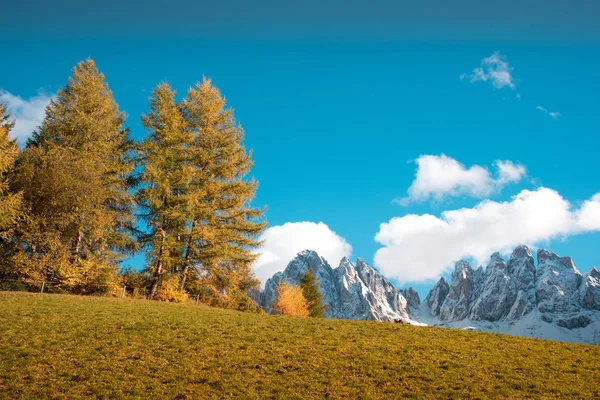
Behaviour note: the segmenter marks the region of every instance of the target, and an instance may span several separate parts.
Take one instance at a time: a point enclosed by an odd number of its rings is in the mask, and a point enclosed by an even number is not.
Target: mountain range
[[[284,271],[277,273],[266,282],[263,290],[253,294],[253,298],[268,312],[272,312],[278,284],[284,280],[297,285],[309,269],[317,278],[327,318],[391,321],[420,325],[431,325],[484,331],[573,342],[600,344],[600,273],[595,267],[584,275],[579,272],[571,259],[543,249],[537,250],[536,261],[527,246],[518,246],[506,261],[499,253],[493,253],[485,269],[481,266],[474,270],[467,260],[457,261],[449,283],[442,276],[422,302],[414,288],[399,289],[378,271],[360,258],[354,263],[344,256],[336,269],[313,250],[302,251],[290,262]]]

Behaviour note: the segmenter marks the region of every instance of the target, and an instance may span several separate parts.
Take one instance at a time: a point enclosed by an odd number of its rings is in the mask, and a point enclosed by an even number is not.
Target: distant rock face
[[[536,271],[533,257],[529,249],[525,246],[520,246],[515,248],[507,264],[507,270],[509,278],[513,280],[516,292],[516,299],[505,318],[511,320],[516,320],[529,313],[536,307],[535,280]]]
[[[579,292],[580,302],[585,309],[594,310],[600,310],[600,272],[596,268],[592,268],[592,270],[584,275],[582,279],[582,283]]]
[[[560,257],[556,254],[542,249],[537,252],[538,266],[536,284],[536,291],[537,305],[540,312],[572,312],[576,311],[580,308],[579,299],[579,289],[582,279],[581,275],[569,257]]]
[[[570,257],[561,257],[554,253],[543,249],[537,252],[537,271],[531,251],[525,246],[519,246],[514,251],[506,263],[499,253],[493,253],[482,277],[478,270],[474,272],[466,260],[457,263],[449,286],[442,278],[431,290],[425,301],[431,315],[443,321],[453,322],[465,320],[494,322],[501,321],[516,322],[533,312],[539,313],[538,320],[571,330],[583,328],[600,319],[591,315],[588,310],[600,310],[600,272],[594,268],[582,277]]]
[[[409,310],[409,315],[416,314],[419,309],[421,303],[419,293],[411,287],[407,289],[401,289],[400,291],[406,300]]]
[[[480,288],[482,278],[481,273],[473,270],[467,261],[459,261],[455,266],[451,282],[447,296],[440,307],[439,316],[442,320],[452,321],[465,319],[469,314],[472,305],[476,298]]]
[[[326,317],[336,312],[339,301],[339,297],[335,287],[335,275],[333,270],[325,259],[321,257],[314,251],[307,250],[298,254],[288,265],[285,271],[277,273],[265,283],[265,287],[262,293],[260,303],[266,312],[273,312],[272,306],[276,299],[277,288],[280,282],[285,281],[298,286],[301,280],[309,269],[319,283],[323,303],[326,307]]]
[[[449,292],[449,286],[445,279],[442,277],[430,291],[426,297],[425,302],[430,311],[433,316],[439,316],[441,307]]]
[[[267,312],[273,312],[272,305],[276,298],[277,287],[281,281],[286,281],[292,284],[298,284],[308,269],[315,275],[326,308],[325,317],[332,318],[390,321],[395,320],[409,320],[409,304],[403,294],[388,280],[376,270],[371,267],[363,260],[359,258],[355,265],[347,258],[343,258],[336,269],[331,268],[325,259],[319,257],[315,251],[306,250],[298,254],[288,265],[284,271],[276,274],[266,282],[260,303]],[[419,298],[415,290],[409,289],[412,304],[418,308]]]
[[[592,323],[592,319],[585,315],[577,315],[572,317],[564,319],[560,319],[557,321],[557,325],[568,329],[572,329],[581,328],[585,327],[591,323]]]
[[[507,266],[499,253],[494,253],[491,257],[490,262],[485,271],[485,278],[482,291],[474,302],[470,315],[471,319],[480,320],[497,321],[506,317],[510,311],[517,297],[517,291],[515,281],[509,277]]]
[[[307,250],[300,253],[291,261],[283,272],[279,272],[267,281],[262,292],[250,292],[251,296],[268,312],[273,312],[272,305],[276,298],[277,285],[284,280],[297,285],[308,269],[316,276],[326,309],[325,316],[330,318],[414,322],[426,320],[431,323],[457,327],[471,324],[490,330],[552,338],[568,337],[580,342],[600,344],[600,272],[594,268],[582,276],[569,257],[561,257],[547,250],[538,250],[537,255],[537,266],[529,249],[525,246],[518,246],[506,262],[499,253],[492,254],[486,268],[480,267],[475,271],[467,261],[457,261],[449,283],[442,277],[429,292],[422,307],[419,295],[413,288],[399,290],[386,278],[360,258],[354,264],[347,258],[342,259],[337,268],[332,268],[326,260],[313,251]]]

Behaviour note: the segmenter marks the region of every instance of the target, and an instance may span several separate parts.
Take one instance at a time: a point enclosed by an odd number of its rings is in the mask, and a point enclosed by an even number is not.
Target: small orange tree
[[[291,285],[287,281],[283,281],[278,285],[277,292],[277,297],[273,304],[273,308],[278,314],[305,317],[309,317],[309,311],[307,302],[300,287]]]

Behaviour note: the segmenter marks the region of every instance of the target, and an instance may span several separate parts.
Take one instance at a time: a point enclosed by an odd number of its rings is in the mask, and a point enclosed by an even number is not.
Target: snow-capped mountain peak
[[[386,278],[360,258],[353,264],[347,257],[343,257],[336,269],[331,268],[328,263],[315,252],[310,250],[306,250],[299,253],[288,265],[284,271],[276,274],[266,282],[264,290],[261,295],[260,302],[266,311],[273,311],[271,306],[276,296],[277,285],[284,280],[294,284],[298,284],[308,269],[316,276],[326,309],[325,316],[331,318],[354,319],[372,319],[386,321],[399,320],[410,322],[408,310],[409,306],[407,301],[403,294]],[[410,293],[413,307],[418,299],[414,290]]]
[[[273,311],[271,306],[275,298],[277,285],[282,281],[298,284],[308,269],[317,279],[326,309],[325,316],[332,318],[392,321],[400,321],[417,324],[421,322],[452,327],[475,326],[483,330],[521,335],[600,344],[600,272],[595,267],[582,276],[570,257],[561,257],[553,252],[542,249],[537,251],[537,265],[528,246],[517,246],[506,261],[498,251],[492,254],[485,269],[481,266],[474,270],[468,261],[461,260],[456,263],[449,282],[442,276],[429,292],[422,304],[417,292],[411,288],[399,290],[385,277],[361,258],[354,263],[347,257],[341,259],[337,268],[332,268],[327,261],[312,250],[303,250],[291,261],[283,272],[278,272],[266,282],[264,291],[260,295],[260,303],[268,313]]]

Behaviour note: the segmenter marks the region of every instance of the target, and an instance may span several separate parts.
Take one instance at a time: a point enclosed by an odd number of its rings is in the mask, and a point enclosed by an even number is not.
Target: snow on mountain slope
[[[474,326],[483,331],[505,333],[522,336],[543,338],[566,341],[600,344],[600,312],[594,310],[600,310],[600,274],[595,268],[582,277],[570,257],[561,257],[552,252],[541,249],[537,252],[537,271],[530,250],[525,246],[519,246],[513,252],[507,264],[497,252],[493,254],[485,271],[485,276],[481,292],[473,299],[468,296],[475,292],[478,282],[471,267],[466,262],[459,262],[452,277],[448,294],[439,310],[434,302],[425,302],[429,308],[430,324],[460,328]],[[437,284],[431,291],[427,298],[435,298],[439,304],[439,289]],[[463,301],[457,301],[455,293],[462,290],[460,297]]]
[[[359,258],[355,266],[348,258],[343,258],[337,269],[332,269],[327,262],[315,252],[310,250],[306,250],[299,253],[288,265],[284,271],[276,274],[266,282],[265,288],[260,297],[260,303],[266,311],[273,312],[272,305],[276,298],[276,289],[278,284],[284,280],[292,284],[298,284],[308,269],[315,275],[322,295],[323,303],[326,308],[325,317],[332,318],[390,321],[400,320],[409,323],[413,322],[409,315],[409,305],[403,294],[387,279],[363,260]],[[414,289],[411,293],[411,301],[414,305],[419,299]]]
[[[262,293],[253,295],[267,312],[273,312],[271,305],[275,299],[277,285],[284,280],[297,285],[308,269],[316,276],[326,309],[325,316],[330,318],[393,321],[397,321],[419,325],[432,325],[492,332],[573,342],[600,344],[600,272],[595,268],[584,275],[580,274],[571,259],[542,249],[537,252],[537,266],[529,249],[525,246],[516,247],[507,262],[497,253],[493,253],[485,270],[481,267],[475,270],[464,260],[457,262],[449,283],[443,277],[432,288],[422,303],[415,289],[398,290],[390,281],[359,257],[355,265],[347,258],[342,259],[337,268],[332,268],[327,261],[311,250],[302,251],[290,262],[285,270],[276,274],[268,280]]]

